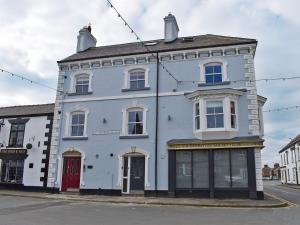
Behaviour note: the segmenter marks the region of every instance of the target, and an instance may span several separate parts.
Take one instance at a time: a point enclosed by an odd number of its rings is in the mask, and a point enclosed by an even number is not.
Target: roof
[[[0,118],[5,118],[23,116],[34,116],[45,115],[54,114],[54,103],[49,104],[31,105],[14,106],[6,107],[0,107]]]
[[[300,134],[298,135],[290,141],[287,145],[282,148],[279,152],[280,153],[286,150],[287,149],[288,149],[293,146],[297,143],[300,142]]]
[[[162,52],[178,50],[185,50],[199,48],[216,47],[246,44],[257,44],[257,40],[253,39],[234,37],[206,34],[207,35],[202,35],[187,37],[178,38],[174,41],[170,43],[165,43],[163,39],[145,41],[151,43],[157,42],[157,44],[147,46],[151,53],[158,52]],[[139,54],[147,53],[148,52],[141,42],[132,42],[132,43],[104,46],[96,47],[92,47],[86,50],[72,55],[58,62],[58,63],[69,62],[79,60],[88,59],[103,58],[121,56]],[[184,38],[194,39],[192,41],[183,41]]]

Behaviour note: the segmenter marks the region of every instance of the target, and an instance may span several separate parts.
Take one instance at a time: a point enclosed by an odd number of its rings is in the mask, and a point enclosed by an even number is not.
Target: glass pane
[[[215,187],[218,188],[229,188],[230,186],[230,178],[229,151],[227,150],[218,150],[214,151],[214,179]]]
[[[137,111],[136,114],[135,122],[142,122],[143,118],[143,112],[139,111]]]
[[[232,183],[232,187],[243,187],[247,188],[248,186],[248,180],[247,161],[247,154],[246,150],[233,150],[232,152],[231,150],[231,155]]]
[[[138,88],[137,84],[138,86],[137,81],[130,81],[130,89],[136,89]]]
[[[231,114],[235,114],[235,102],[231,101],[230,104],[230,106]]]
[[[78,123],[80,124],[84,124],[85,116],[84,114],[79,114],[78,117]]]
[[[72,126],[71,132],[71,136],[78,136],[78,126]]]
[[[215,116],[213,115],[207,115],[207,128],[215,128]]]
[[[129,112],[128,115],[128,122],[135,122],[135,117],[136,113],[134,110],[133,112]]]
[[[213,76],[211,75],[207,75],[205,76],[206,80],[206,83],[213,83]]]
[[[83,136],[84,132],[84,126],[80,125],[79,127],[78,125],[78,132],[77,136]]]
[[[18,131],[24,131],[25,129],[25,124],[19,124],[18,127]]]
[[[138,88],[145,88],[145,81],[143,80],[139,80],[138,83]]]
[[[220,74],[215,74],[214,77],[214,83],[218,83],[222,82],[222,75]]]
[[[199,103],[196,103],[195,106],[195,116],[200,115],[199,107]]]
[[[193,182],[194,188],[208,188],[209,186],[209,172],[208,155],[208,151],[194,151],[193,154]]]
[[[192,186],[191,167],[191,152],[187,151],[180,151],[176,152],[176,188],[191,188]]]
[[[17,146],[23,146],[23,144],[24,132],[23,131],[21,132],[19,131],[17,135]]]
[[[231,115],[231,128],[236,128],[236,116],[235,115]]]
[[[221,115],[217,115],[215,116],[216,118],[216,126],[217,128],[221,128],[224,127],[224,118],[222,113]]]
[[[196,117],[195,118],[195,129],[198,130],[200,129],[200,117],[198,116]]]
[[[138,76],[137,75],[132,73],[130,76],[130,81],[134,81],[137,80]]]
[[[141,123],[137,123],[135,129],[136,127],[136,132],[135,130],[136,134],[143,134],[143,124]]]
[[[210,74],[213,73],[213,66],[206,66],[205,69],[205,74],[209,74],[210,72]]]
[[[128,134],[135,134],[135,124],[133,123],[129,123],[128,126]]]
[[[127,185],[128,179],[126,178],[127,179],[123,179],[123,192],[127,192]]]
[[[78,119],[79,121],[78,114],[74,114],[76,115],[72,115],[72,124],[78,124]]]
[[[128,157],[124,157],[123,172],[123,177],[127,177],[128,175]]]
[[[221,73],[221,66],[220,65],[216,65],[215,67],[214,65],[214,73]]]
[[[14,124],[12,124],[11,127],[11,131],[16,131],[18,129],[18,125]]]

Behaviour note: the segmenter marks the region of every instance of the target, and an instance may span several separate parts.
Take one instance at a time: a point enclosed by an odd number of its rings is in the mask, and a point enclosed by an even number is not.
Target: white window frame
[[[227,73],[228,67],[228,63],[225,59],[221,58],[210,58],[212,59],[207,59],[203,60],[199,63],[200,75],[200,84],[206,84],[205,73],[205,67],[206,65],[214,63],[222,65],[221,66],[222,78],[222,82],[229,81]]]
[[[230,131],[237,132],[239,129],[239,120],[238,103],[238,99],[236,96],[232,96],[218,97],[213,96],[209,97],[205,97],[196,99],[196,100],[193,104],[193,129],[194,133],[202,132],[219,131]],[[222,101],[223,105],[224,123],[224,127],[220,128],[207,128],[206,106],[206,102],[208,102],[209,101]],[[231,128],[231,118],[230,103],[232,100],[235,104],[235,108],[236,112],[235,111],[236,119],[236,128]],[[194,129],[196,128],[195,123],[195,107],[196,103],[199,103],[200,111],[200,129],[198,130]]]
[[[205,101],[205,128],[206,130],[215,131],[222,130],[226,130],[226,124],[225,126],[226,120],[225,122],[226,118],[225,104],[225,100],[223,99],[210,99]],[[213,128],[208,128],[207,125],[207,103],[210,102],[215,102],[213,101],[222,102],[223,111],[222,115],[223,113],[223,127]],[[213,114],[216,115],[218,114]]]
[[[149,73],[150,69],[148,67],[139,65],[140,66],[130,66],[126,68],[125,67],[124,74],[124,82],[123,89],[127,89],[130,90],[130,71],[137,70],[144,70],[145,74],[145,88],[150,88],[149,83]]]
[[[87,75],[89,80],[88,92],[92,92],[92,79],[93,75],[92,71],[88,70],[80,70],[82,71],[77,71],[71,74],[70,77],[70,82],[69,93],[72,94],[76,94],[76,87],[77,77],[81,76],[82,75]]]
[[[66,121],[65,127],[64,138],[76,138],[87,137],[87,123],[89,112],[89,110],[85,108],[81,108],[77,106],[72,110],[68,111],[65,114],[66,118],[65,122]],[[84,129],[83,136],[71,136],[72,119],[72,115],[75,113],[81,113],[85,114],[84,127]]]
[[[148,135],[147,132],[147,114],[148,108],[145,106],[141,105],[137,105],[133,104],[135,105],[131,105],[123,109],[122,110],[122,129],[121,136],[141,136]],[[138,110],[143,112],[143,133],[141,134],[128,134],[128,126],[129,112],[134,111],[138,111]]]
[[[194,131],[195,131],[201,130],[201,110],[200,112],[201,108],[200,103],[201,102],[198,101],[194,102],[193,107],[193,119],[194,117],[193,122]],[[196,117],[199,117],[199,129],[196,128]],[[199,108],[199,115],[194,114],[196,113],[196,104],[198,104]]]

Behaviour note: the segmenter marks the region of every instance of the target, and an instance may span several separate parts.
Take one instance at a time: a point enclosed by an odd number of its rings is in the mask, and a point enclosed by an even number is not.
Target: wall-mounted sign
[[[13,154],[22,155],[27,154],[27,150],[25,149],[0,149],[0,154]]]

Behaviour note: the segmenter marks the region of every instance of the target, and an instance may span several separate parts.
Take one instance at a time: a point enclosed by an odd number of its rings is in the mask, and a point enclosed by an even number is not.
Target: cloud
[[[255,62],[257,78],[288,76],[298,76],[300,24],[299,13],[300,1],[290,0],[225,0],[221,1],[215,0],[130,0],[130,6],[127,0],[114,0],[113,3],[144,40],[163,38],[163,17],[172,12],[177,18],[180,29],[180,36],[185,36],[210,33],[216,34],[256,38],[258,42]],[[50,1],[30,0],[9,1],[0,0],[0,33],[0,66],[17,73],[24,74],[37,81],[56,87],[57,73],[58,69],[56,61],[62,59],[75,52],[76,46],[76,37],[79,29],[88,23],[92,23],[92,31],[98,40],[98,45],[105,45],[136,41],[134,37],[123,23],[103,0],[88,1],[84,0],[54,0]],[[266,129],[266,147],[263,151],[263,162],[274,162],[278,159],[276,153],[283,144],[288,142],[288,138],[297,135],[300,123],[297,110],[277,113],[265,113]],[[54,101],[55,93],[33,85],[28,84],[0,72],[0,105],[27,104]],[[299,97],[300,93],[297,81],[258,83],[258,92],[268,98],[265,109],[274,108],[290,105],[300,105]]]

